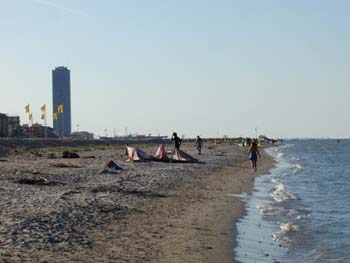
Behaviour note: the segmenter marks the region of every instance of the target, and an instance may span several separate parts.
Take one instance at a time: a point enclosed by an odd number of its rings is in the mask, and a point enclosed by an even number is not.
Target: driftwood
[[[50,181],[43,177],[39,176],[37,177],[30,177],[22,178],[16,181],[15,182],[19,184],[36,185],[50,186],[59,185],[64,185],[65,183],[54,181]]]
[[[51,164],[51,166],[59,168],[82,168],[82,166],[73,165],[69,164],[59,163],[55,163],[57,164]]]
[[[62,153],[62,158],[80,158],[80,157],[77,153],[73,152],[65,151]]]

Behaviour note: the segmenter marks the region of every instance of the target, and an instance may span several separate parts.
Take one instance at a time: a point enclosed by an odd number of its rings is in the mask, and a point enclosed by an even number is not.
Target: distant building
[[[16,136],[17,133],[20,128],[20,120],[19,116],[9,116],[6,114],[0,113],[0,137],[3,137]]]
[[[275,144],[278,140],[273,139],[268,137],[264,135],[260,135],[258,138],[258,141],[262,143]]]
[[[8,137],[8,116],[6,114],[0,113],[0,137]]]
[[[9,116],[8,119],[8,128],[9,136],[15,136],[18,132],[20,128],[20,117],[18,116]]]
[[[69,136],[71,133],[71,98],[70,75],[70,70],[65,67],[56,67],[52,72],[52,79],[53,101],[53,113],[57,112],[59,105],[63,105],[63,113],[58,115],[57,120],[53,120],[53,124],[54,130],[59,136]]]
[[[27,137],[34,138],[57,138],[56,134],[54,132],[53,128],[36,123],[35,123],[31,126],[25,125],[21,126],[21,133],[19,137],[20,137],[29,138]]]

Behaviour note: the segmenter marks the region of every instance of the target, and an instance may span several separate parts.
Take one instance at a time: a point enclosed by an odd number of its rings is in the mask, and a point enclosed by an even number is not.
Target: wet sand
[[[251,190],[251,181],[257,173],[252,173],[245,149],[234,145],[206,145],[201,156],[196,155],[193,145],[185,145],[184,150],[205,163],[190,164],[147,162],[135,163],[125,162],[123,149],[81,152],[81,157],[96,157],[75,159],[48,159],[46,155],[39,157],[31,154],[21,155],[12,155],[0,160],[0,192],[2,197],[0,201],[0,262],[233,262],[233,250],[235,239],[235,222],[244,214],[244,205],[239,198],[229,195]],[[117,174],[100,173],[106,163],[112,159],[125,169]],[[273,161],[264,154],[258,173],[264,173],[273,166]],[[156,152],[156,147],[148,147],[147,152],[152,153]]]

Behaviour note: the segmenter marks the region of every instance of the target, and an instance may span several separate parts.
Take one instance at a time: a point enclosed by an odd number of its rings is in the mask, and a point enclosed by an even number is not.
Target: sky
[[[124,135],[126,127],[129,133],[170,135],[174,131],[187,137],[198,135],[209,137],[227,135],[231,137],[255,135],[255,129],[261,134],[273,137],[330,137],[341,138],[350,137],[349,100],[350,96],[349,51],[350,44],[349,23],[350,1],[294,0],[255,0],[240,1],[230,0],[127,0],[0,0],[0,112],[21,116],[22,123],[29,123],[24,107],[29,102],[35,121],[40,122],[40,106],[45,103],[48,108],[48,123],[52,126],[52,70],[58,66],[66,66],[71,70],[72,130],[89,131],[101,136]]]

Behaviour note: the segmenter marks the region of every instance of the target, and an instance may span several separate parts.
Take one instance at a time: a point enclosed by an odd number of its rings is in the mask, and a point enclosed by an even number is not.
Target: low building
[[[8,132],[9,128],[8,125],[8,116],[6,114],[0,113],[0,137],[8,137]]]
[[[8,134],[9,136],[13,136],[19,131],[20,127],[20,117],[18,116],[8,116]]]
[[[18,116],[8,116],[7,114],[1,113],[0,114],[0,137],[6,137],[13,136],[16,134],[20,127],[20,117]]]
[[[78,132],[73,132],[70,136],[71,138],[76,139],[89,140],[93,140],[94,138],[94,134],[92,133],[90,133],[86,131],[82,131]]]
[[[57,138],[57,136],[54,132],[53,128],[46,126],[41,125],[41,124],[36,123],[31,126],[25,125],[21,126],[21,137],[30,138]]]

